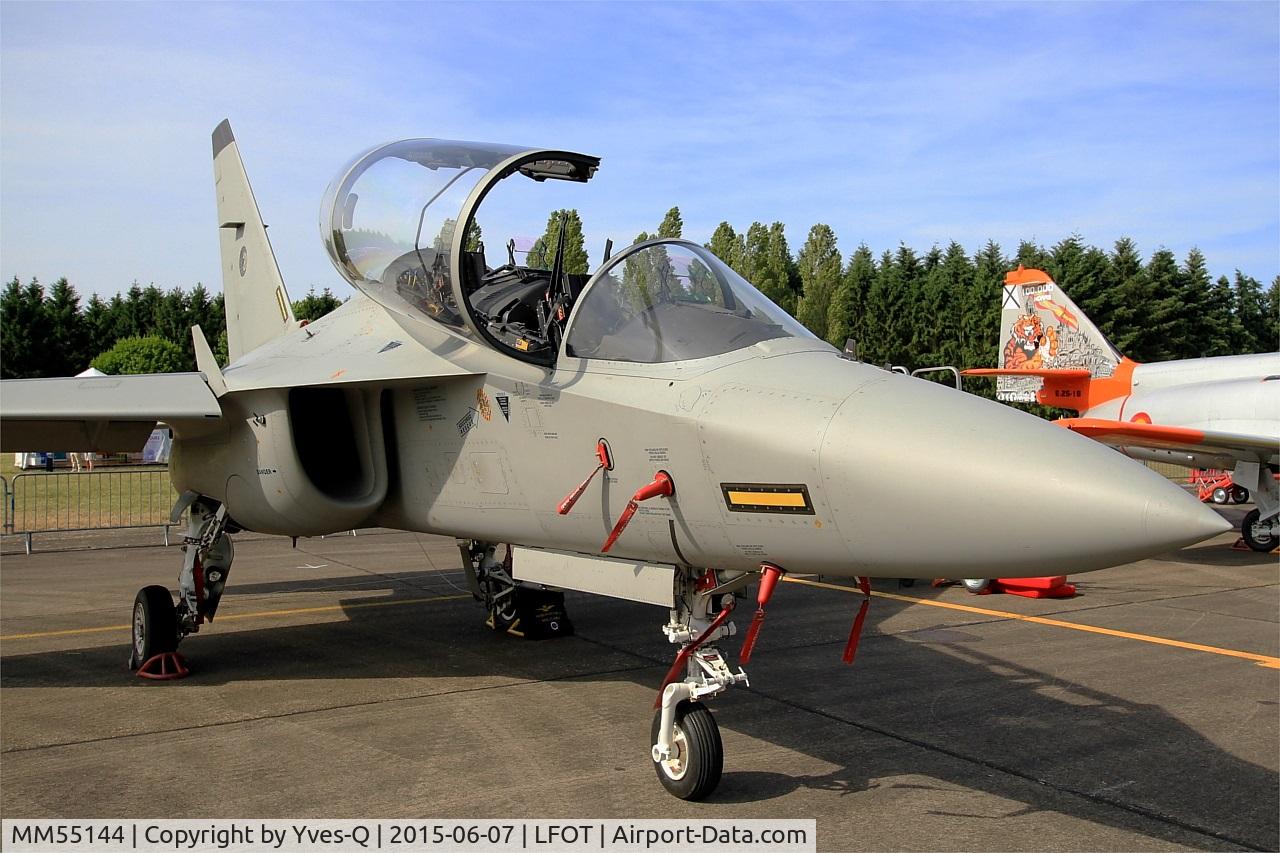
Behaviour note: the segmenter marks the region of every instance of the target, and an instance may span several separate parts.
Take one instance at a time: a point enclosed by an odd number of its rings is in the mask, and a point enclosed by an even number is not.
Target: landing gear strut
[[[1248,489],[1256,505],[1244,518],[1240,530],[1242,537],[1249,548],[1258,552],[1266,553],[1280,545],[1280,485],[1277,480],[1279,475],[1273,467],[1255,462],[1238,462],[1233,473],[1233,481]]]
[[[727,621],[735,603],[732,592],[726,592],[713,571],[698,574],[689,569],[679,569],[676,578],[676,606],[663,630],[669,641],[682,647],[660,693],[651,732],[651,756],[659,781],[673,796],[689,800],[700,800],[712,792],[721,778],[724,751],[716,721],[701,701],[712,698],[735,684],[749,685],[745,671],[731,672],[722,651],[709,643],[736,633],[735,625]]]
[[[198,632],[200,624],[213,621],[234,556],[234,550],[228,529],[230,525],[225,506],[211,502],[190,491],[181,497],[172,514],[174,522],[188,509],[188,532],[184,539],[184,561],[179,576],[179,596],[175,606],[167,588],[157,585],[145,586],[136,596],[133,610],[130,667],[143,677],[161,679],[178,678],[187,674],[185,662],[176,651],[179,642],[189,634]]]
[[[562,592],[516,581],[512,572],[513,558],[511,547],[489,542],[457,540],[467,572],[467,580],[473,596],[484,604],[488,615],[485,623],[490,629],[523,638],[540,639],[573,634],[573,627],[564,608],[564,597]]]

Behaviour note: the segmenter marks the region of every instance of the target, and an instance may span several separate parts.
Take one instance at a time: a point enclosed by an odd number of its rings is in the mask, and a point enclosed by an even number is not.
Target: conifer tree
[[[768,266],[769,229],[757,220],[751,224],[746,233],[744,248],[743,269],[739,272],[749,281],[772,299],[765,286]]]
[[[1032,241],[1022,240],[1019,245],[1015,258],[1015,263],[1020,264],[1027,268],[1041,269],[1048,272],[1052,261],[1051,255],[1042,247]]]
[[[527,257],[534,258],[536,250],[538,263],[526,260],[528,266],[549,270],[553,265],[558,241],[561,215],[565,215],[565,240],[562,270],[570,274],[586,274],[589,270],[589,258],[585,246],[581,219],[576,209],[562,209],[553,212],[549,215],[545,231]]]
[[[108,314],[107,305],[98,294],[93,294],[90,298],[84,311],[84,327],[86,338],[85,348],[86,353],[95,353],[103,351],[111,346],[114,340],[109,337],[111,319]]]
[[[318,294],[313,286],[303,298],[294,302],[292,306],[295,318],[299,320],[315,321],[336,309],[343,304],[327,287]]]
[[[1238,268],[1235,272],[1235,288],[1237,315],[1243,331],[1243,347],[1239,352],[1246,353],[1265,352],[1276,349],[1276,342],[1269,338],[1269,324],[1266,317],[1266,300],[1258,280],[1241,272]]]
[[[873,364],[900,363],[895,361],[902,348],[897,343],[898,321],[902,303],[902,280],[893,254],[885,251],[876,267],[876,274],[869,287],[864,312],[865,344],[862,348],[863,360]]]
[[[748,233],[748,257],[747,266],[751,274],[749,279],[769,299],[794,316],[796,308],[795,296],[791,286],[791,280],[794,263],[791,257],[782,222],[775,222],[766,230],[758,223],[754,223]]]
[[[659,238],[678,238],[682,236],[683,222],[680,211],[678,207],[672,207],[666,214],[658,228],[657,232],[655,236]]]
[[[961,244],[953,241],[925,278],[925,289],[923,301],[925,319],[932,320],[927,347],[916,352],[916,366],[964,365],[960,323],[963,318],[963,301],[973,282],[973,267]]]
[[[828,312],[828,342],[842,349],[846,340],[852,338],[858,343],[861,353],[866,344],[863,317],[869,289],[876,272],[874,257],[864,242],[852,254],[831,302]]]
[[[706,247],[731,268],[745,277],[744,272],[746,251],[743,236],[736,233],[733,228],[726,220],[718,225]]]
[[[906,348],[911,354],[909,367],[937,366],[940,339],[945,330],[938,326],[947,323],[946,318],[939,318],[937,310],[945,310],[947,285],[945,275],[941,270],[943,257],[940,249],[935,243],[921,261],[918,280],[912,302],[916,319],[907,329],[909,340]]]
[[[1109,259],[1105,253],[1093,246],[1085,246],[1078,235],[1073,234],[1055,245],[1052,249],[1047,271],[1055,281],[1085,313],[1089,315],[1104,335],[1110,338],[1110,326],[1115,296],[1109,289],[1108,274]]]
[[[973,276],[961,299],[961,330],[962,344],[960,364],[966,367],[997,367],[1000,352],[1005,342],[1000,339],[1001,298],[1004,278],[1011,265],[1004,256],[1000,246],[993,241],[988,241],[973,261]],[[972,383],[970,389],[985,396],[994,397],[994,382]]]
[[[1143,353],[1141,360],[1158,361],[1184,357],[1185,353],[1181,351],[1182,340],[1176,336],[1179,329],[1179,301],[1181,293],[1181,280],[1175,256],[1167,249],[1162,247],[1153,253],[1146,267],[1147,284],[1144,317],[1141,327],[1143,333],[1136,351]]]
[[[833,294],[840,281],[842,266],[834,232],[829,226],[819,223],[812,227],[797,259],[797,263],[802,284],[802,294],[797,307],[796,318],[819,338],[828,339],[828,313]]]
[[[47,328],[47,338],[41,342],[44,353],[41,376],[73,376],[85,369],[92,354],[87,352],[88,341],[83,317],[80,312],[79,296],[64,276],[54,283],[42,306]]]
[[[1174,337],[1179,343],[1182,357],[1193,358],[1209,356],[1213,348],[1213,330],[1208,318],[1213,300],[1213,286],[1203,254],[1196,248],[1192,248],[1179,272],[1179,288]]]
[[[1124,237],[1116,241],[1110,257],[1108,288],[1116,294],[1115,309],[1112,313],[1110,340],[1122,354],[1139,361],[1148,360],[1145,354],[1148,337],[1143,326],[1145,320],[1144,311],[1150,296],[1150,289],[1140,255],[1131,239]]]
[[[1266,338],[1263,342],[1263,351],[1272,351],[1280,349],[1280,273],[1273,280],[1265,295],[1265,309],[1264,328],[1266,332]]]
[[[1208,307],[1204,316],[1204,322],[1210,335],[1210,343],[1206,355],[1229,355],[1243,352],[1245,334],[1236,312],[1235,292],[1227,276],[1220,276],[1213,285]]]

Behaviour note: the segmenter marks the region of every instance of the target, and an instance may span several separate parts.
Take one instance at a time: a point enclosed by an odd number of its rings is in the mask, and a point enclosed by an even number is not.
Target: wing
[[[164,421],[180,433],[218,422],[221,417],[220,405],[201,373],[185,373],[73,378],[21,379],[0,382],[0,451],[55,451],[60,450],[105,452],[141,450],[157,421]]]
[[[1054,421],[1060,426],[1112,446],[1135,447],[1180,451],[1192,454],[1215,453],[1248,462],[1267,462],[1280,454],[1280,437],[1235,433],[1092,418],[1068,418]]]

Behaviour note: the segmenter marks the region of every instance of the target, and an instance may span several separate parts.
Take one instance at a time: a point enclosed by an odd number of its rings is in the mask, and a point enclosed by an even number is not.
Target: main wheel
[[[988,589],[991,583],[990,579],[963,579],[962,583],[969,592],[976,594],[980,593]]]
[[[1223,487],[1215,487],[1211,494],[1211,499],[1214,504],[1222,505],[1228,503],[1230,496],[1227,488]]]
[[[679,703],[675,710],[672,752],[670,759],[654,762],[656,773],[663,786],[676,797],[687,800],[700,800],[710,794],[720,782],[723,766],[723,746],[718,727],[712,714],[703,704],[686,700]],[[661,709],[655,715],[651,731],[651,744],[656,746],[661,719]]]
[[[1270,519],[1266,522],[1260,522],[1260,510],[1255,508],[1245,515],[1241,527],[1241,533],[1247,545],[1254,551],[1266,553],[1276,548],[1280,541],[1280,536],[1276,531],[1276,519]]]
[[[1231,489],[1231,500],[1235,503],[1240,504],[1247,503],[1250,498],[1250,493],[1248,489],[1239,485],[1233,485]]]
[[[141,588],[136,597],[133,608],[132,631],[132,647],[129,667],[135,670],[154,655],[175,650],[179,639],[175,607],[168,589],[157,584]]]

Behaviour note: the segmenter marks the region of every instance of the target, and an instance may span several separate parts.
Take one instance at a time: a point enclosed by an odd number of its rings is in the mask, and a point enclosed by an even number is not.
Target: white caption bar
[[[700,853],[809,853],[816,851],[816,820],[260,820],[238,819],[198,820],[5,820],[1,822],[3,836],[0,846],[11,853],[83,853],[115,850],[148,853],[242,853],[268,851],[283,853],[315,853],[319,851],[460,851],[464,853],[503,853],[519,851],[607,851],[611,853],[678,851],[685,853],[694,845]]]

